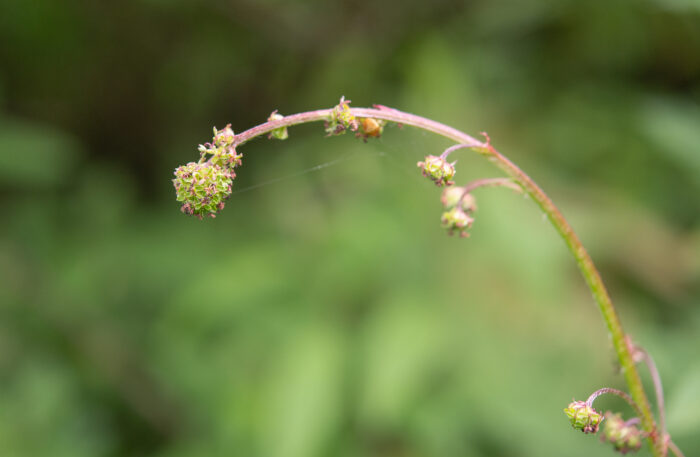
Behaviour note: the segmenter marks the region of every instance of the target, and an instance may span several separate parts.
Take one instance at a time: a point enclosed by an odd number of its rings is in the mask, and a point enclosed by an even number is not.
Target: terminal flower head
[[[191,162],[175,169],[173,183],[175,188],[177,201],[182,202],[181,211],[186,214],[196,216],[201,219],[206,216],[213,217],[224,208],[224,201],[231,195],[233,179],[237,176],[234,169],[241,164],[242,154],[238,154],[234,146],[235,135],[229,124],[222,130],[213,129],[214,135],[211,143],[206,143],[199,146],[200,158],[199,162]]]
[[[216,213],[223,209],[225,200],[230,196],[232,189],[232,181],[235,176],[232,170],[208,162],[202,163],[191,162],[186,165],[180,166],[175,170],[173,182],[176,192],[177,201],[182,202],[181,211],[186,214],[196,216],[201,219],[205,216],[215,217]]]

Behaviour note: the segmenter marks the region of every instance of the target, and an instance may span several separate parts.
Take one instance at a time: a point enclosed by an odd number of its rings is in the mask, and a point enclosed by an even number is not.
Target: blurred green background
[[[284,457],[581,456],[614,454],[595,438],[572,431],[561,408],[603,386],[624,388],[602,320],[562,241],[531,202],[503,189],[477,191],[479,209],[470,240],[447,237],[440,227],[439,191],[416,170],[416,161],[449,145],[445,140],[407,128],[388,127],[383,138],[366,144],[351,137],[325,138],[320,123],[293,128],[286,143],[260,139],[243,147],[244,162],[225,211],[215,220],[198,221],[180,214],[170,180],[175,166],[197,158],[196,145],[210,139],[212,125],[241,131],[263,121],[274,108],[285,114],[333,106],[343,94],[359,107],[379,103],[433,118],[472,133],[489,132],[495,145],[534,177],[564,211],[599,265],[628,332],[654,355],[665,383],[669,431],[688,457],[700,453],[700,6],[697,0],[598,1],[502,0],[363,1],[3,0],[0,13],[0,457],[236,456]],[[500,174],[473,153],[459,151],[458,182]],[[600,398],[598,406],[631,412],[616,399]]]

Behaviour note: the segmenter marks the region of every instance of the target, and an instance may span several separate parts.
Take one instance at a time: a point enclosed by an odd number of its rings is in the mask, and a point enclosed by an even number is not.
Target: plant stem
[[[613,394],[618,396],[623,399],[634,409],[637,414],[641,416],[642,414],[639,407],[631,397],[626,393],[617,389],[611,388],[601,388],[590,395],[586,402],[590,406],[592,407],[593,403],[598,396],[605,394]]]
[[[465,196],[470,193],[474,190],[481,187],[506,187],[519,193],[523,193],[523,189],[510,178],[484,178],[482,179],[478,179],[471,182],[464,186],[463,187],[463,192]]]
[[[453,152],[459,149],[467,148],[471,148],[475,146],[472,144],[457,144],[447,148],[441,155],[440,158],[445,159]]]
[[[669,440],[668,445],[669,449],[678,457],[684,457],[684,455],[681,451],[673,441]]]
[[[666,433],[665,414],[665,406],[663,388],[660,375],[656,365],[651,355],[644,349],[638,346],[633,346],[641,356],[642,359],[646,364],[651,376],[654,385],[657,404],[659,423],[660,439],[665,440]]]
[[[590,256],[566,219],[541,188],[522,170],[491,146],[490,142],[481,142],[458,130],[441,123],[415,115],[384,107],[379,106],[375,108],[350,108],[353,115],[362,118],[375,118],[415,127],[437,134],[452,140],[461,145],[469,144],[482,155],[490,160],[523,188],[542,210],[565,242],[575,259],[584,278],[592,293],[605,321],[630,391],[631,396],[639,408],[642,427],[647,434],[652,453],[656,457],[664,457],[663,437],[658,436],[653,415],[638,372],[617,313],[601,278]],[[286,116],[282,119],[264,123],[235,136],[234,146],[240,145],[254,138],[279,128],[310,122],[326,120],[332,112],[331,108]]]

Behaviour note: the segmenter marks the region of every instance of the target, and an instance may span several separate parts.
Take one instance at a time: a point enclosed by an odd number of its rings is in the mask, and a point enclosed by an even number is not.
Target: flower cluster
[[[629,421],[625,421],[620,414],[614,414],[607,412],[605,417],[606,421],[601,440],[609,442],[612,444],[615,450],[623,454],[630,452],[634,452],[640,449],[642,442],[642,433],[635,425],[638,419],[633,419]]]
[[[454,163],[449,163],[445,158],[438,156],[428,155],[423,162],[418,162],[417,165],[422,171],[423,176],[427,177],[436,183],[436,185],[440,187],[455,184],[452,180],[456,172]]]
[[[603,416],[588,403],[583,401],[572,401],[564,411],[569,419],[574,429],[580,430],[586,434],[591,433],[595,434],[598,430],[599,426],[603,419]]]
[[[341,97],[339,104],[334,107],[325,123],[325,129],[329,136],[342,134],[349,130],[354,132],[358,131],[359,125],[357,119],[352,113],[349,106],[351,100],[345,100],[345,98]]]
[[[234,133],[228,124],[223,130],[214,129],[214,136],[212,142],[199,146],[200,158],[199,163],[191,162],[176,169],[173,184],[176,191],[177,201],[182,202],[181,211],[186,214],[196,216],[201,219],[205,216],[215,217],[216,213],[224,208],[224,201],[230,196],[232,189],[232,182],[236,175],[234,168],[241,164],[242,155],[237,153],[233,145],[234,141]]]
[[[476,209],[476,201],[472,194],[466,193],[463,187],[450,186],[444,190],[441,197],[441,201],[445,209],[441,217],[442,226],[446,229],[451,236],[457,231],[461,237],[465,237],[469,236],[467,231],[472,225],[474,221],[472,214]]]
[[[476,200],[471,193],[465,193],[464,187],[454,186],[450,186],[444,190],[441,196],[441,202],[447,210],[459,205],[464,212],[471,213],[477,209]]]
[[[453,235],[456,230],[459,233],[460,237],[468,237],[469,235],[467,231],[473,224],[474,219],[459,207],[456,207],[442,213],[441,220],[442,226],[448,230],[449,235]]]

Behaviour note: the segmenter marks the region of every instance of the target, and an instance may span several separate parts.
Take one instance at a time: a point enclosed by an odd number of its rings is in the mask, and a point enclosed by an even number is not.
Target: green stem
[[[585,280],[589,287],[605,321],[630,391],[631,396],[640,409],[642,427],[647,434],[652,453],[656,457],[664,457],[663,437],[658,437],[654,418],[636,366],[627,343],[627,339],[615,309],[598,271],[588,253],[570,225],[548,196],[530,177],[512,162],[493,148],[489,142],[482,142],[456,129],[432,120],[386,107],[380,106],[373,108],[349,108],[355,117],[381,119],[415,127],[432,132],[452,140],[461,145],[469,145],[491,161],[523,188],[542,210],[565,242],[574,257]],[[282,119],[262,124],[235,136],[234,145],[238,146],[254,138],[278,128],[328,119],[332,110],[326,109],[286,116]]]

